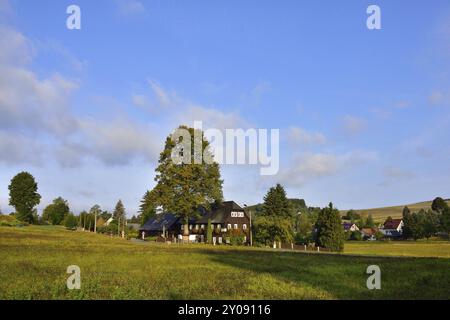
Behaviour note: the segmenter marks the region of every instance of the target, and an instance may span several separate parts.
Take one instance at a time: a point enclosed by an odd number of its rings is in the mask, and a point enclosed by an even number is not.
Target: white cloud
[[[116,0],[116,3],[120,14],[126,15],[139,14],[145,12],[145,7],[142,2],[141,2],[137,0]]]
[[[300,187],[313,180],[325,177],[329,177],[366,163],[376,160],[378,157],[376,153],[372,151],[361,151],[357,150],[342,154],[326,153],[305,153],[294,157],[293,160],[289,166],[281,170],[279,175],[276,178],[285,185],[289,187]]]
[[[367,123],[365,119],[348,115],[344,117],[342,122],[343,126],[344,132],[351,135],[355,135],[360,133],[366,129]]]
[[[9,0],[0,0],[0,14],[3,14],[8,15],[12,14],[13,10],[12,11],[12,6]]]
[[[428,103],[434,106],[444,106],[450,105],[450,92],[448,92],[440,90],[434,90],[428,97]]]
[[[31,138],[21,135],[15,133],[11,133],[5,132],[0,131],[0,163],[3,163],[7,165],[15,165],[23,163],[23,164],[42,165],[42,159],[41,155],[44,147],[35,140]]]
[[[297,127],[292,127],[288,129],[288,139],[290,144],[294,146],[299,145],[321,145],[326,144],[327,140],[326,136],[321,133],[317,132],[309,132],[301,128]]]
[[[18,65],[23,65],[31,61],[35,53],[32,44],[19,32],[6,26],[0,25],[0,65],[5,65],[5,64],[17,66]]]
[[[8,49],[0,51],[0,146],[2,151],[0,161],[7,163],[37,163],[44,155],[50,158],[55,157],[63,167],[74,167],[80,165],[87,158],[95,158],[108,165],[122,165],[136,160],[155,161],[160,149],[157,142],[163,140],[153,131],[133,120],[122,117],[112,121],[105,119],[87,119],[76,115],[71,109],[72,93],[78,88],[79,84],[56,73],[49,77],[41,78],[26,65],[32,60],[33,55],[27,38],[13,29],[0,28],[0,41],[11,41],[10,45],[4,42],[0,44]],[[167,103],[162,92],[155,83],[152,83],[161,103]],[[19,57],[15,61],[12,57]],[[33,141],[40,141],[39,145]]]

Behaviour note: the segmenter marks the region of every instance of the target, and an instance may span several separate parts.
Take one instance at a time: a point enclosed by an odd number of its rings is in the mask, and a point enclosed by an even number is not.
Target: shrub
[[[71,213],[67,215],[64,220],[64,225],[67,229],[72,230],[76,230],[76,229],[78,225],[78,221],[76,217],[72,214]]]

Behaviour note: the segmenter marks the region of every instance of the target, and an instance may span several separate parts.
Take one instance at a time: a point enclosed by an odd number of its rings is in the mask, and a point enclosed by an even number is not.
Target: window
[[[195,227],[196,231],[197,230],[199,229],[199,225],[197,224]]]
[[[201,229],[204,229],[205,227],[205,225],[203,223],[201,226]]]
[[[247,229],[247,225],[245,224],[243,224],[243,230],[246,230]]]
[[[193,225],[189,225],[189,229],[192,230],[193,229]]]
[[[232,225],[230,224],[229,223],[227,228],[230,230],[232,229]]]
[[[221,224],[217,224],[217,229],[221,230],[219,229],[221,229]]]
[[[238,229],[238,224],[234,224],[234,229]]]

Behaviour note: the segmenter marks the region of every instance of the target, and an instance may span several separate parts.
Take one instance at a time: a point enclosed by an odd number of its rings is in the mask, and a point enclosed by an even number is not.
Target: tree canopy
[[[54,199],[52,203],[45,208],[43,212],[42,219],[49,222],[54,225],[61,225],[63,222],[66,216],[69,214],[70,210],[69,205],[67,201],[60,197]]]
[[[316,223],[316,228],[317,232],[316,237],[316,244],[323,247],[327,248],[333,251],[341,252],[344,248],[344,244],[345,236],[340,215],[338,210],[334,208],[332,203],[330,203],[329,206],[321,210],[319,214],[318,219]]]
[[[16,209],[17,219],[23,222],[34,223],[33,212],[33,208],[39,204],[41,197],[38,192],[38,186],[34,178],[30,173],[26,172],[21,172],[14,177],[11,181],[9,187],[9,196],[10,194],[9,204]]]
[[[153,196],[155,203],[155,207],[162,206],[164,210],[172,212],[181,218],[185,226],[185,235],[189,233],[187,226],[189,217],[195,216],[199,207],[210,208],[211,203],[222,201],[223,197],[222,188],[223,181],[221,179],[219,166],[217,162],[211,161],[198,161],[199,158],[208,159],[214,159],[209,147],[209,143],[204,137],[202,131],[184,126],[180,126],[179,129],[189,132],[190,138],[190,150],[186,150],[184,146],[189,146],[188,142],[182,140],[187,138],[178,137],[177,131],[167,137],[164,149],[160,155],[159,164],[156,170],[157,174],[155,178],[157,185],[152,191]],[[191,161],[185,161],[178,163],[174,161],[174,157],[180,156]],[[195,148],[196,145],[202,148]]]

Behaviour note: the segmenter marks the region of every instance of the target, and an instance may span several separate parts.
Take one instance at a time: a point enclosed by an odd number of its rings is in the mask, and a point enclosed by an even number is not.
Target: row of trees
[[[127,222],[125,209],[121,200],[118,201],[112,214],[107,211],[102,211],[99,205],[95,205],[88,211],[83,211],[77,216],[71,212],[68,201],[60,197],[53,200],[53,202],[44,209],[41,218],[37,214],[36,206],[40,204],[41,197],[38,191],[38,185],[33,176],[27,172],[21,172],[12,179],[9,187],[10,199],[9,204],[15,208],[15,217],[21,222],[33,224],[42,224],[63,225],[70,229],[82,228],[80,229],[96,232],[116,232],[119,234],[125,231]],[[113,219],[107,226],[106,223],[112,216]]]
[[[420,211],[412,213],[408,207],[405,207],[403,211],[403,220],[404,224],[403,231],[403,237],[407,239],[412,239],[416,240],[424,238],[428,239],[440,233],[446,234],[450,233],[450,209],[446,201],[439,197],[433,201],[430,211],[422,209]]]
[[[342,251],[344,247],[345,236],[342,227],[341,217],[339,211],[330,203],[328,207],[322,208],[306,208],[305,204],[297,206],[287,199],[285,189],[278,183],[276,186],[270,189],[264,199],[264,203],[257,216],[254,223],[254,233],[255,241],[263,245],[275,245],[281,242],[300,242],[305,243],[314,242],[317,246],[324,247],[332,251]]]

